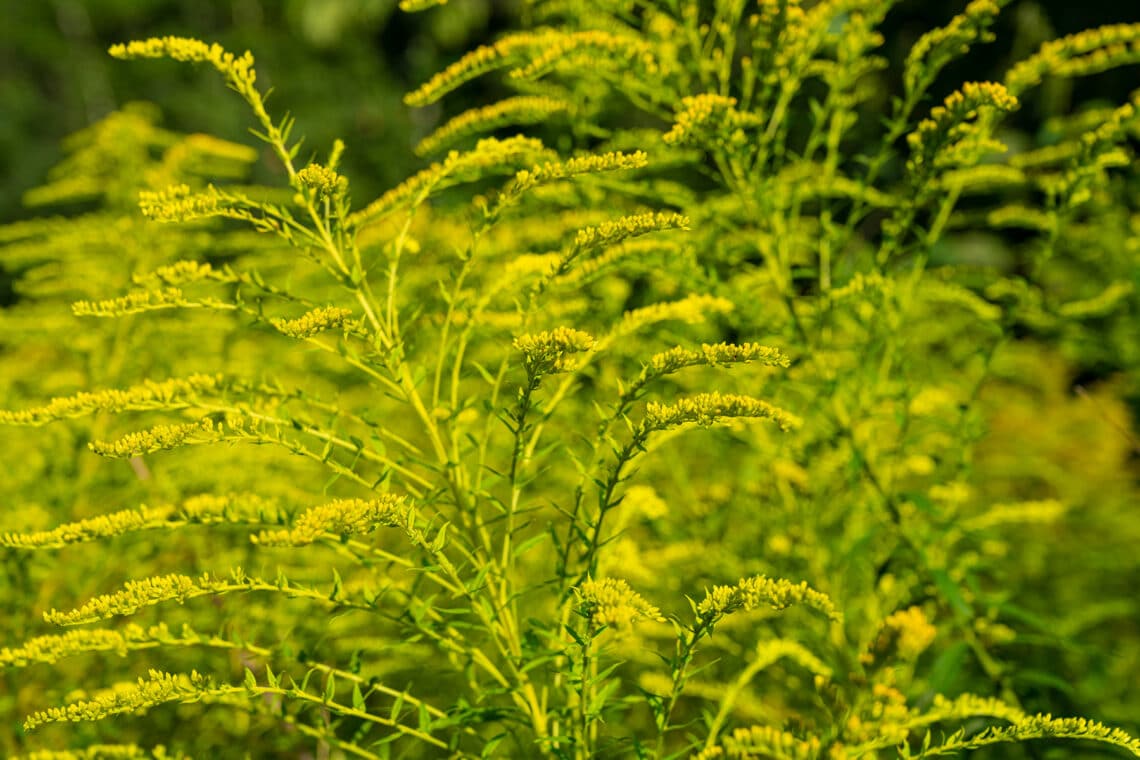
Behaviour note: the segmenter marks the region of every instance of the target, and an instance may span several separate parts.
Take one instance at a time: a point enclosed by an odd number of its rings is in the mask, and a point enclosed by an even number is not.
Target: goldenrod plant
[[[86,209],[0,227],[3,261],[18,294],[2,319],[3,630],[0,749],[15,758],[753,758],[1140,757],[1140,579],[1136,424],[1140,224],[1131,144],[1140,134],[1136,100],[1055,115],[1034,135],[1013,121],[1043,82],[1140,63],[1140,25],[1111,26],[1055,40],[991,80],[941,86],[955,61],[993,39],[1002,0],[974,0],[889,68],[881,26],[895,3],[881,0],[529,0],[522,28],[463,56],[407,96],[408,107],[426,107],[478,78],[495,77],[502,99],[443,117],[415,150],[434,162],[375,199],[355,198],[341,162],[352,141],[309,148],[259,83],[252,54],[171,36],[113,45],[115,59],[169,59],[213,68],[251,112],[255,147],[161,128],[153,108],[133,104],[74,137],[61,168],[26,200]],[[279,171],[278,187],[248,183],[259,157]],[[403,10],[447,14],[454,8],[406,0]]]

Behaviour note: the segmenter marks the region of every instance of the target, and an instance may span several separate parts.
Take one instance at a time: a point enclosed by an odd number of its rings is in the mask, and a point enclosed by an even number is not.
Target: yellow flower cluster
[[[546,96],[517,96],[502,100],[491,105],[469,110],[453,118],[422,140],[415,148],[417,155],[423,156],[433,154],[474,134],[488,132],[511,125],[540,123],[554,114],[568,111],[571,107],[569,102]]]
[[[58,548],[68,544],[85,542],[138,530],[166,517],[173,511],[169,508],[152,509],[144,507],[138,510],[123,510],[61,525],[51,530],[28,533],[7,533],[0,535],[0,546],[25,549],[40,548]]]
[[[126,644],[134,629],[143,630],[138,626],[133,624],[121,630],[96,629],[92,630],[82,629],[31,638],[15,649],[5,647],[0,650],[0,667],[22,667],[32,663],[53,663],[78,653],[97,651],[112,651],[124,656],[128,650]]]
[[[291,530],[263,531],[252,539],[255,543],[268,546],[300,546],[309,544],[326,534],[342,536],[367,534],[379,526],[399,527],[405,524],[403,519],[405,498],[385,494],[378,498],[369,500],[357,499],[341,499],[308,509],[302,513]]]
[[[913,155],[907,165],[912,172],[922,168],[928,169],[933,166],[938,154],[964,140],[978,136],[975,129],[968,122],[979,117],[982,111],[1012,111],[1018,107],[1018,101],[1003,85],[992,82],[968,82],[945,98],[943,104],[932,109],[929,118],[923,120],[907,139]],[[963,163],[965,157],[959,156],[956,163]]]
[[[404,101],[409,106],[424,106],[434,102],[449,92],[485,73],[511,65],[522,60],[523,54],[533,49],[543,49],[561,34],[549,30],[510,34],[492,44],[479,47],[463,56],[457,61],[435,75],[421,87],[405,96]]]
[[[46,405],[18,411],[0,410],[0,424],[39,426],[55,420],[78,417],[100,412],[118,412],[126,410],[178,409],[186,406],[200,394],[216,392],[223,384],[222,375],[195,374],[183,379],[171,379],[160,382],[147,380],[140,384],[126,389],[110,389],[92,392],[81,392],[71,396],[54,398]]]
[[[684,97],[674,119],[674,126],[661,138],[670,145],[711,144],[721,146],[731,141],[739,141],[744,137],[739,128],[756,121],[749,115],[736,111],[736,98],[711,93]]]
[[[749,611],[764,607],[783,610],[795,604],[802,604],[820,611],[833,620],[841,620],[842,616],[835,608],[829,597],[809,587],[806,582],[794,583],[785,579],[775,579],[762,575],[743,579],[733,586],[714,586],[697,606],[697,613],[701,618],[714,622],[725,615],[740,611]]]
[[[947,740],[940,748],[943,755],[1000,743],[1017,742],[1040,738],[1061,738],[1097,741],[1116,746],[1129,751],[1136,756],[1140,756],[1140,741],[1117,728],[1111,728],[1099,722],[1082,718],[1054,718],[1048,714],[1032,715],[1007,727],[991,727],[973,735],[957,734]]]
[[[1006,76],[1006,84],[1012,93],[1019,94],[1037,85],[1048,75],[1072,77],[1098,73],[1119,66],[1140,62],[1140,23],[1108,25],[1070,35],[1044,43],[1037,53],[1012,67]]]
[[[863,706],[861,713],[851,713],[844,726],[844,737],[854,743],[872,742],[876,740],[891,744],[897,744],[906,740],[909,733],[913,715],[907,706],[905,696],[896,688],[880,683],[875,683],[872,687],[872,700]]]
[[[1135,291],[1135,285],[1131,282],[1117,281],[1109,284],[1102,292],[1091,298],[1067,302],[1058,308],[1058,312],[1061,316],[1072,319],[1085,319],[1102,317],[1107,315],[1125,303],[1127,298]]]
[[[446,4],[448,0],[400,0],[399,6],[401,11],[408,12],[420,12],[438,6]]]
[[[765,401],[744,395],[709,392],[683,398],[672,404],[653,402],[647,404],[645,417],[639,431],[639,435],[692,423],[702,426],[711,426],[730,419],[749,418],[772,419],[782,430],[787,431],[800,426],[801,420],[796,416]]]
[[[204,418],[194,422],[171,425],[158,425],[148,429],[128,434],[114,441],[92,441],[89,445],[90,450],[102,456],[113,458],[128,458],[158,451],[172,449],[186,444],[212,442],[222,439],[224,428],[222,424],[216,424],[210,419]]]
[[[1054,522],[1064,515],[1066,508],[1062,502],[1054,499],[1045,499],[1010,503],[996,504],[978,516],[960,522],[962,529],[973,531],[985,530],[1008,523],[1039,523],[1046,524]]]
[[[143,711],[160,704],[175,701],[196,701],[208,687],[208,681],[195,671],[188,675],[176,675],[151,669],[147,678],[141,678],[128,688],[110,689],[90,700],[80,700],[64,706],[37,712],[29,716],[24,723],[24,730],[29,731],[47,723],[64,722],[95,721],[113,715]]]
[[[328,198],[343,193],[347,188],[347,180],[335,171],[318,163],[312,163],[297,172],[296,177],[297,182],[303,187],[313,190],[319,199]]]
[[[559,327],[549,331],[545,331],[535,334],[524,334],[517,337],[513,343],[514,347],[521,352],[530,371],[537,375],[570,370],[574,365],[567,359],[567,355],[590,351],[596,344],[594,337],[583,331],[565,327]]]
[[[1021,228],[1043,232],[1047,232],[1055,228],[1057,224],[1055,217],[1039,209],[1020,204],[1007,204],[987,213],[985,222],[992,228]]]
[[[833,670],[797,640],[777,638],[759,641],[756,647],[756,657],[749,669],[759,671],[782,659],[790,660],[814,674],[826,679],[832,677]]]
[[[980,319],[991,322],[995,322],[1001,319],[1003,313],[1001,307],[988,301],[967,288],[951,281],[930,277],[923,281],[919,290],[919,295],[924,302],[946,306],[955,306],[973,314]]]
[[[133,744],[91,744],[81,749],[71,750],[37,750],[10,758],[10,760],[191,760],[188,756],[175,750],[169,750],[163,745],[157,745],[151,748],[146,748]]]
[[[617,246],[612,246],[605,252],[578,263],[576,267],[565,275],[561,282],[568,286],[575,286],[591,280],[604,272],[609,271],[628,260],[636,261],[649,258],[654,259],[666,259],[670,254],[679,252],[683,249],[675,240],[634,239]]]
[[[916,605],[904,610],[898,611],[887,617],[884,622],[885,629],[892,632],[898,654],[903,660],[914,661],[932,643],[938,631],[930,623],[922,609]]]
[[[688,229],[690,222],[689,217],[669,212],[650,212],[641,214],[627,216],[595,226],[585,227],[577,232],[574,242],[574,249],[580,250],[602,248],[616,244],[624,240],[658,231],[673,229]]]
[[[44,613],[44,621],[60,625],[78,625],[116,616],[132,614],[142,608],[171,600],[184,601],[189,598],[207,593],[199,582],[189,576],[178,574],[170,574],[126,582],[120,591],[95,597],[80,607],[70,611],[64,612],[54,609]]]
[[[625,71],[631,68],[646,76],[652,77],[660,75],[660,67],[652,52],[653,46],[646,40],[639,37],[599,30],[589,30],[564,34],[555,34],[546,40],[538,55],[524,66],[511,72],[511,77],[515,79],[532,79],[540,76],[561,64],[578,65],[585,62],[592,66],[615,64]]]
[[[80,629],[36,637],[28,640],[16,649],[0,648],[0,667],[23,667],[31,663],[54,663],[66,658],[89,652],[106,651],[124,656],[132,649],[152,647],[161,642],[175,639],[164,622],[145,628],[132,622],[118,629]],[[187,627],[183,633],[182,639],[189,638],[190,631]]]
[[[189,303],[180,289],[171,287],[160,290],[139,290],[133,291],[124,296],[98,301],[79,301],[72,304],[72,311],[77,316],[92,316],[105,317],[126,315],[161,309],[175,308],[185,306]]]
[[[624,580],[607,578],[600,580],[588,579],[577,588],[577,592],[582,602],[585,612],[593,624],[600,626],[607,626],[620,631],[629,629],[633,623],[643,620],[662,622],[666,621],[659,610],[630,588]]]
[[[624,313],[621,321],[614,332],[618,336],[628,335],[646,326],[669,320],[679,320],[691,324],[703,322],[710,313],[724,314],[734,310],[734,303],[726,298],[706,295],[691,295],[679,300],[654,304]]]
[[[178,222],[222,215],[228,210],[223,203],[221,195],[211,185],[204,193],[193,193],[187,184],[173,185],[163,191],[139,191],[139,205],[143,215],[152,220],[163,222]]]
[[[229,271],[220,271],[213,268],[209,263],[193,261],[179,261],[172,264],[159,267],[150,272],[132,275],[132,280],[136,285],[152,287],[162,285],[174,286],[206,280],[211,280],[219,282],[234,282],[238,278]]]
[[[465,152],[451,151],[443,161],[432,165],[409,178],[349,217],[349,224],[360,226],[406,205],[417,206],[433,192],[455,182],[476,179],[486,171],[499,172],[532,162],[536,159],[552,155],[539,140],[519,135],[503,140],[488,138],[479,141],[473,150]]]
[[[936,181],[942,188],[961,193],[984,193],[1026,186],[1027,176],[1022,170],[1009,165],[992,163],[947,171]],[[972,159],[969,153],[977,151],[993,153],[1003,153],[1007,147],[999,141],[991,139],[973,141],[961,148],[968,155],[956,154],[954,150],[947,151],[942,159],[949,165],[970,163]]]
[[[670,374],[683,368],[699,365],[720,366],[757,361],[768,366],[788,367],[789,358],[777,349],[754,343],[736,344],[720,343],[718,344],[703,344],[699,350],[691,349],[679,346],[654,355],[650,358],[646,372],[655,376]]]
[[[281,333],[294,338],[303,339],[313,337],[327,330],[352,326],[351,320],[352,314],[351,310],[344,308],[327,306],[313,309],[296,319],[289,320],[281,319],[273,319],[271,323]]]
[[[1078,142],[1079,147],[1070,161],[1068,169],[1059,177],[1041,185],[1047,193],[1061,195],[1070,209],[1088,201],[1104,182],[1104,170],[1120,167],[1131,166],[1132,154],[1120,148],[1119,144],[1140,129],[1140,90],[1133,93],[1130,101],[1113,110],[1097,127],[1082,134]]]
[[[694,756],[701,760],[709,760],[722,757],[733,758],[776,757],[786,760],[818,760],[822,746],[821,740],[814,736],[802,739],[789,732],[780,730],[769,726],[752,726],[734,730],[731,736],[725,738],[722,748],[711,748]]]
[[[923,89],[953,59],[968,52],[970,45],[977,41],[991,41],[994,37],[988,30],[1001,10],[999,4],[993,0],[972,0],[961,14],[954,16],[946,26],[933,29],[920,37],[908,53],[904,70],[904,82],[908,92],[914,93]]]
[[[645,485],[635,485],[629,487],[622,498],[622,507],[628,513],[639,515],[652,519],[664,517],[668,512],[668,506],[653,487]]]
[[[631,153],[616,151],[603,154],[581,156],[561,162],[550,162],[517,172],[515,176],[514,192],[519,192],[541,184],[565,179],[582,174],[624,170],[641,168],[647,165],[647,156],[642,150]]]
[[[254,59],[248,50],[239,57],[225,50],[218,44],[209,45],[196,39],[168,36],[110,46],[109,53],[112,57],[126,60],[141,58],[170,58],[176,61],[209,63],[222,74],[235,89],[242,93],[253,88],[256,80],[256,74],[253,68]]]
[[[50,530],[27,533],[7,533],[0,535],[0,546],[27,549],[54,549],[70,544],[87,542],[134,532],[158,529],[174,529],[188,524],[245,523],[282,523],[286,519],[283,511],[273,503],[251,494],[225,495],[203,494],[188,499],[178,506],[166,504],[153,507],[144,505],[136,509],[118,511],[60,525]]]
[[[935,694],[930,709],[922,715],[923,722],[985,717],[998,718],[1015,724],[1024,720],[1028,717],[1022,710],[999,699],[990,697],[983,697],[967,693],[950,700],[940,694]]]

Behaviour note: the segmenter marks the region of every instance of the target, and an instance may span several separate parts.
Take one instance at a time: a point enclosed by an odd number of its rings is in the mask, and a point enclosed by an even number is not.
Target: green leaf
[[[481,758],[491,758],[496,756],[494,753],[495,748],[508,736],[504,733],[490,738],[484,744],[481,754]]]
[[[608,699],[621,684],[621,679],[615,678],[605,683],[602,688],[597,690],[594,695],[589,706],[588,713],[592,715],[600,715]]]
[[[334,700],[335,694],[335,678],[333,674],[329,672],[326,682],[323,698],[325,702],[330,702]]]
[[[1021,669],[1012,674],[1013,680],[1020,684],[1036,686],[1044,686],[1055,690],[1070,697],[1075,693],[1073,686],[1070,682],[1055,674],[1045,671],[1033,669]]]
[[[444,523],[437,534],[435,538],[431,543],[430,548],[433,553],[438,553],[444,548],[446,541],[446,533],[449,523]]]
[[[245,669],[244,684],[248,690],[252,690],[256,689],[257,683],[255,675],[250,668],[246,667]]]
[[[550,533],[539,533],[524,541],[515,546],[512,552],[513,556],[517,558],[521,556],[540,543],[551,538]]]
[[[972,611],[962,594],[960,589],[944,569],[934,569],[932,573],[935,584],[958,618],[962,620],[969,620],[972,616]]]
[[[391,707],[389,714],[389,719],[394,722],[398,721],[404,702],[404,696],[402,693],[397,696]]]
[[[957,642],[940,654],[931,667],[929,678],[929,687],[931,692],[945,694],[956,693],[958,680],[961,675],[968,652],[969,646],[964,642]]]
[[[365,700],[358,683],[353,683],[352,704],[354,709],[362,712],[366,712],[366,705]]]

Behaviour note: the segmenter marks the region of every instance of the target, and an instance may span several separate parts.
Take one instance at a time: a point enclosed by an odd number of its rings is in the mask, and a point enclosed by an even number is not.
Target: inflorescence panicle
[[[1140,23],[1107,25],[1045,42],[1035,54],[1013,66],[1006,75],[1006,84],[1014,95],[1020,94],[1040,83],[1047,76],[1076,77],[1099,73],[1120,66],[1140,62]]]
[[[659,231],[676,229],[689,230],[690,219],[680,214],[668,212],[651,212],[623,217],[599,225],[582,228],[576,233],[573,245],[576,250],[599,249],[614,245],[628,239]]]
[[[70,544],[83,543],[142,531],[172,529],[185,525],[206,525],[220,523],[249,524],[282,524],[285,520],[285,512],[273,502],[252,494],[203,494],[187,499],[178,505],[169,504],[153,506],[143,505],[136,509],[121,510],[59,525],[52,529],[27,533],[7,532],[0,535],[0,546],[24,549],[56,549]]]
[[[765,401],[744,395],[709,392],[683,398],[671,404],[652,402],[647,404],[644,419],[641,424],[640,435],[692,423],[701,426],[711,426],[731,420],[746,418],[771,419],[785,432],[798,427],[803,423],[798,417]]]
[[[514,183],[510,190],[516,194],[540,185],[571,178],[579,175],[644,168],[648,163],[647,154],[641,150],[630,153],[615,151],[603,154],[590,154],[556,162],[548,162],[518,171],[515,175]]]
[[[239,56],[229,52],[217,44],[208,44],[195,39],[172,36],[112,45],[108,52],[113,57],[125,60],[141,58],[168,58],[179,61],[208,63],[223,75],[231,86],[240,92],[253,88],[256,80],[252,54],[248,51]]]
[[[513,346],[522,353],[528,370],[535,375],[568,371],[575,367],[574,361],[569,355],[590,351],[596,344],[594,337],[583,331],[565,327],[561,327],[534,334],[519,335],[514,341]]]
[[[326,306],[313,309],[296,319],[274,319],[270,322],[279,332],[290,337],[301,339],[311,338],[325,331],[342,328],[347,331],[357,326],[352,320],[353,315],[351,310],[339,307]]]
[[[327,534],[343,537],[366,534],[378,527],[402,527],[408,524],[406,501],[403,497],[385,495],[375,499],[339,499],[308,509],[299,516],[291,529],[264,531],[253,537],[255,543],[265,546],[300,546],[310,544]]]
[[[72,311],[77,316],[115,317],[157,310],[172,309],[188,306],[190,302],[180,288],[169,287],[159,290],[135,290],[123,296],[96,301],[81,300],[72,304]]]
[[[224,268],[220,270],[214,268],[209,262],[190,261],[186,260],[177,262],[159,267],[149,272],[139,273],[132,276],[132,282],[137,285],[147,287],[164,286],[176,286],[205,281],[232,283],[238,281],[238,276]]]
[[[209,681],[196,671],[186,674],[172,674],[152,669],[146,678],[141,677],[129,687],[111,689],[90,699],[75,701],[67,705],[33,713],[24,721],[24,730],[29,731],[47,723],[64,722],[95,721],[109,716],[143,711],[168,702],[190,702],[199,700],[209,688]]]
[[[650,357],[645,373],[655,376],[670,374],[687,367],[702,365],[713,366],[724,366],[757,362],[769,366],[789,367],[790,359],[778,349],[754,343],[734,344],[721,343],[717,344],[702,344],[699,350],[678,346]]]
[[[301,187],[311,190],[316,196],[318,200],[322,200],[343,194],[347,190],[348,180],[333,169],[317,163],[311,163],[298,171],[295,178],[296,183]]]
[[[203,192],[193,192],[189,185],[181,184],[172,186],[160,191],[139,191],[139,207],[144,216],[155,221],[164,222],[183,222],[208,217],[224,215],[228,210],[222,195],[212,185]]]
[[[718,296],[699,294],[693,294],[678,300],[658,303],[625,312],[620,323],[614,328],[614,334],[618,336],[629,335],[648,326],[665,321],[676,320],[692,324],[704,322],[713,314],[726,314],[734,310],[735,304],[728,299]]]
[[[184,445],[221,441],[224,435],[224,423],[215,423],[211,418],[203,418],[191,423],[157,425],[148,429],[127,434],[114,441],[93,441],[89,443],[90,450],[102,456],[113,458],[128,458],[159,451],[173,449]]]
[[[632,69],[646,76],[658,76],[662,69],[653,53],[652,44],[636,36],[600,30],[589,30],[579,32],[552,35],[538,51],[537,55],[510,73],[511,78],[522,80],[537,78],[560,66],[576,67],[605,65],[619,67],[624,71]]]
[[[988,42],[994,39],[993,33],[989,31],[1001,9],[1010,0],[972,0],[961,14],[955,15],[946,26],[934,29],[922,35],[912,47],[906,58],[903,77],[908,93],[915,94],[922,92],[950,62],[966,53],[974,42]]]
[[[11,757],[8,760],[193,760],[190,756],[176,750],[169,750],[163,744],[148,748],[133,744],[91,744],[81,749],[69,750],[38,750]]]
[[[750,758],[771,757],[786,760],[816,760],[820,758],[823,745],[819,737],[802,738],[788,731],[781,730],[774,727],[759,725],[734,729],[730,735],[725,737],[722,746],[710,747],[693,756],[693,760],[719,760],[723,758]],[[830,757],[844,757],[833,752]]]
[[[620,631],[629,629],[635,622],[642,620],[661,622],[666,621],[659,609],[649,603],[632,589],[625,580],[608,578],[599,580],[590,578],[578,586],[576,590],[584,613],[595,626],[607,626]]]
[[[747,127],[754,127],[762,123],[757,116],[736,110],[737,102],[735,98],[712,93],[684,97],[674,118],[674,125],[662,138],[666,144],[679,146],[690,145],[723,147],[731,143],[743,143],[746,139],[742,130]]]
[[[542,29],[531,32],[510,34],[490,45],[481,46],[466,54],[457,61],[435,75],[421,87],[405,96],[404,103],[413,106],[424,106],[432,103],[463,84],[491,71],[509,66],[522,61],[526,53],[534,49],[544,49],[562,34],[548,29]]]
[[[182,574],[169,574],[137,580],[127,581],[119,592],[95,597],[77,609],[65,612],[54,609],[44,613],[44,621],[59,625],[78,625],[121,615],[130,615],[145,607],[152,606],[163,602],[176,600],[182,602],[189,598],[207,593],[211,580],[207,575],[198,580]]]
[[[976,137],[975,132],[964,125],[978,118],[984,113],[1009,112],[1018,108],[1018,100],[1002,84],[991,82],[968,82],[945,98],[943,104],[932,108],[929,118],[922,120],[914,131],[907,137],[913,155],[907,165],[913,173],[922,170],[929,172],[932,167],[966,162],[953,160],[939,155],[952,151],[957,147],[963,147],[971,153],[974,162],[985,151],[986,145],[975,147],[971,139]]]
[[[436,163],[416,174],[349,217],[348,221],[351,225],[360,226],[401,208],[410,207],[415,208],[434,192],[456,183],[478,179],[487,173],[516,172],[518,168],[552,156],[551,152],[539,140],[519,135],[508,139],[485,138],[479,141],[474,149],[465,152],[451,151],[442,162]]]
[[[193,647],[212,647],[264,654],[264,650],[249,643],[196,632],[188,625],[183,625],[178,633],[174,633],[164,622],[145,627],[132,622],[115,628],[83,628],[69,630],[59,634],[49,634],[32,638],[15,648],[0,648],[0,668],[25,667],[34,663],[53,664],[65,659],[93,652],[109,652],[125,657],[131,651],[151,649],[166,646]]]
[[[183,379],[171,379],[164,381],[145,381],[141,384],[124,389],[112,389],[90,392],[81,392],[71,396],[54,398],[46,405],[18,411],[0,410],[0,424],[39,426],[57,420],[84,416],[100,412],[119,412],[127,410],[168,410],[185,408],[193,403],[200,395],[217,393],[224,385],[223,375],[195,374]]]
[[[714,622],[724,616],[739,611],[750,611],[761,608],[782,610],[797,604],[808,606],[836,621],[842,620],[842,615],[837,610],[829,597],[809,587],[806,582],[794,583],[785,579],[775,579],[761,575],[743,579],[733,586],[718,585],[706,593],[705,597],[696,607],[696,612],[701,618]]]

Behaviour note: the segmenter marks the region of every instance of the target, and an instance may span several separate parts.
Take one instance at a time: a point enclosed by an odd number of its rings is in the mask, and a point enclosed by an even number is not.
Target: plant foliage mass
[[[1,251],[19,298],[0,312],[4,515],[0,532],[4,756],[33,758],[350,757],[750,758],[1039,757],[1043,748],[1140,757],[1140,637],[1136,441],[1127,401],[1138,398],[1140,234],[1133,152],[1140,101],[1082,106],[1027,134],[1011,121],[1044,84],[1140,63],[1140,25],[1113,25],[1051,41],[991,79],[940,89],[953,63],[990,41],[1001,0],[974,0],[945,25],[922,33],[892,70],[879,30],[894,2],[530,0],[522,28],[466,54],[405,97],[409,107],[428,107],[477,78],[495,78],[503,98],[441,119],[416,150],[431,163],[377,198],[353,198],[340,140],[314,153],[259,84],[252,54],[168,36],[112,46],[115,59],[169,59],[215,69],[248,109],[260,148],[163,129],[153,108],[134,103],[77,135],[35,202],[86,202],[86,212],[0,227]],[[262,157],[279,169],[279,186],[249,185],[249,168]]]

